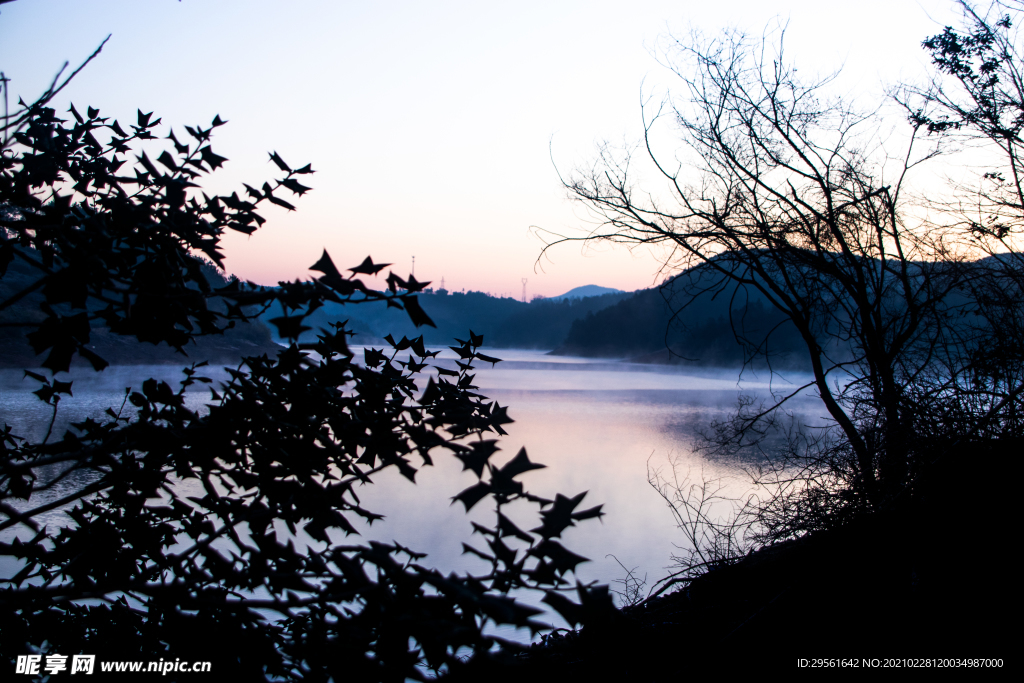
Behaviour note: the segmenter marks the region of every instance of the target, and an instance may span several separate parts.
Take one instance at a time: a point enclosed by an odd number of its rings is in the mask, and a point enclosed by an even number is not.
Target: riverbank
[[[518,655],[506,657],[495,680],[563,681],[568,680],[662,681],[704,675],[814,671],[819,668],[986,668],[983,664],[1012,666],[1012,620],[1010,562],[1005,552],[1011,520],[1010,496],[986,490],[984,499],[966,499],[960,458],[986,459],[994,471],[1009,467],[1024,443],[979,442],[952,452],[915,486],[911,499],[847,525],[768,547],[731,565],[708,572],[673,593],[650,599],[576,632],[556,634]]]

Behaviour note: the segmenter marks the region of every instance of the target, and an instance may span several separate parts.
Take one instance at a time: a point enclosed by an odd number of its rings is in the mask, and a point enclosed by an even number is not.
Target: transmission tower
[[[526,287],[528,280],[527,278],[522,278],[522,299],[523,303],[526,303]]]

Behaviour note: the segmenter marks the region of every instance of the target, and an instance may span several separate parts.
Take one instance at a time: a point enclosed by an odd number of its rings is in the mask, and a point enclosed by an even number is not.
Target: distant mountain
[[[626,293],[621,290],[593,285],[585,285],[573,289],[561,295],[549,298],[548,300],[555,301],[570,299],[579,299],[591,297],[600,296],[607,294],[621,294]]]

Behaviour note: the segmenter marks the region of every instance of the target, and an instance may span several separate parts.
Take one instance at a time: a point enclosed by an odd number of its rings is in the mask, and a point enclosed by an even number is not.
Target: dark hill
[[[127,365],[196,362],[206,360],[217,363],[234,363],[244,356],[274,353],[280,348],[271,338],[270,331],[260,320],[245,324],[238,324],[221,335],[212,335],[197,338],[195,343],[186,348],[186,357],[165,343],[158,345],[111,333],[106,327],[94,327],[90,334],[89,348],[113,365]],[[19,326],[15,324],[39,322],[44,318],[38,307],[44,298],[41,293],[33,292],[7,308],[0,310],[0,367],[30,368],[38,365],[46,356],[36,356],[25,336],[35,328]],[[14,258],[0,280],[0,301],[5,301],[35,283],[39,275],[20,258]],[[224,287],[227,283],[226,277],[209,264],[203,266],[203,273],[212,287]],[[67,310],[57,312],[69,315],[79,312],[61,303]],[[91,298],[87,301],[91,311],[95,311],[99,306]],[[75,363],[83,362],[76,356]]]
[[[658,288],[642,290],[606,309],[589,314],[573,323],[563,344],[556,348],[554,354],[614,358],[629,358],[636,361],[729,366],[741,364],[753,348],[767,336],[773,363],[784,366],[798,364],[802,358],[802,341],[791,323],[758,296],[749,296],[730,287],[721,279],[695,269],[673,278]]]
[[[470,328],[474,333],[483,335],[487,346],[502,348],[552,349],[563,343],[574,321],[614,304],[629,295],[615,294],[557,301],[546,299],[539,299],[528,304],[511,298],[496,298],[480,292],[448,293],[442,290],[422,293],[418,298],[420,305],[436,324],[436,328],[427,327],[415,328],[403,312],[377,302],[344,306],[326,305],[308,318],[305,323],[314,329],[325,328],[333,321],[348,320],[350,329],[357,333],[352,342],[358,344],[375,344],[385,335],[414,337],[422,335],[428,345],[450,345],[456,337],[464,339]],[[267,318],[281,314],[279,310],[266,313]]]
[[[700,266],[676,276],[657,288],[639,291],[611,306],[578,319],[572,325],[564,342],[554,350],[554,354],[590,357],[627,358],[635,361],[727,366],[736,366],[750,357],[768,356],[774,366],[802,368],[807,354],[804,342],[791,322],[771,305],[754,287],[739,287],[710,267]],[[911,278],[943,278],[943,268],[968,268],[968,272],[958,274],[968,284],[978,275],[998,273],[1011,266],[1009,254],[966,263],[911,262]],[[985,321],[973,312],[969,292],[955,290],[945,295],[942,308],[945,314],[962,330],[985,325]],[[835,360],[849,359],[852,353],[844,339],[841,317],[836,316],[828,323],[841,329],[821,329],[816,332],[818,344]],[[809,287],[808,300],[821,296],[814,286],[818,278],[797,276],[795,281]],[[839,311],[856,309],[852,303],[844,305],[838,300],[828,304]],[[902,305],[896,296],[885,305],[891,314]],[[729,254],[718,256],[730,269]]]

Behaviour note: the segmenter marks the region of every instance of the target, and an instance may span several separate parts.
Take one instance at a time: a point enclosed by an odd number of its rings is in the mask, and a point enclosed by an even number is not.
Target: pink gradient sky
[[[658,37],[696,27],[710,33],[730,24],[759,35],[773,19],[788,20],[787,52],[808,74],[828,72],[845,63],[843,87],[860,97],[878,97],[882,82],[921,75],[926,61],[919,42],[954,19],[953,3],[895,0],[848,3],[737,0],[721,3],[652,0],[491,3],[469,2],[297,2],[165,0],[23,0],[0,7],[0,67],[12,81],[12,92],[29,98],[41,91],[63,61],[80,62],[110,33],[114,34],[101,56],[63,93],[56,107],[92,105],[121,120],[134,118],[136,108],[155,112],[176,128],[210,121],[216,113],[231,122],[214,137],[214,149],[231,160],[208,184],[217,192],[264,181],[274,174],[266,153],[274,149],[293,165],[313,163],[312,192],[297,201],[298,212],[267,211],[268,225],[254,236],[229,235],[225,240],[228,271],[264,284],[304,276],[325,247],[342,267],[357,264],[367,253],[406,274],[415,255],[417,276],[449,287],[520,296],[525,277],[528,295],[556,295],[586,283],[629,290],[655,285],[659,278],[659,253],[575,244],[557,247],[538,265],[542,243],[532,228],[582,235],[587,212],[567,199],[557,174],[590,161],[601,140],[634,142],[641,131],[641,93],[658,99],[674,79],[656,60]]]

